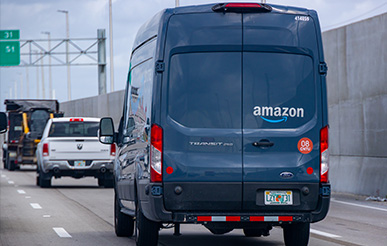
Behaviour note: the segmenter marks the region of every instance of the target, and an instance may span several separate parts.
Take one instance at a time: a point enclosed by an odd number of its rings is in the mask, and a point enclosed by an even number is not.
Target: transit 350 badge
[[[305,137],[305,138],[300,139],[298,143],[298,150],[303,154],[308,154],[312,151],[313,147],[313,143],[310,139]]]

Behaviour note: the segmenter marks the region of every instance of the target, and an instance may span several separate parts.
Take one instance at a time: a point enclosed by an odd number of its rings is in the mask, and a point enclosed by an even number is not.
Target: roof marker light
[[[226,12],[247,13],[257,13],[268,12],[272,11],[272,7],[266,4],[250,3],[220,3],[212,7],[213,12]]]
[[[83,122],[83,118],[70,118],[70,122]]]

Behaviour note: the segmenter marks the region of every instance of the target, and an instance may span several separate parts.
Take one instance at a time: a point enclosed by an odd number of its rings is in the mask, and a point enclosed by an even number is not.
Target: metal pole
[[[109,37],[110,55],[110,92],[113,92],[114,90],[114,63],[113,42],[113,35],[112,16],[112,0],[109,0]]]
[[[106,94],[106,45],[105,41],[106,39],[105,34],[105,30],[103,29],[98,29],[97,31],[98,45],[98,93],[99,95],[104,94]]]
[[[175,7],[179,7],[180,5],[179,4],[179,0],[175,0]]]
[[[39,83],[40,85],[39,80],[39,66],[36,66],[36,70],[37,80],[36,79],[37,91],[36,98],[39,99],[40,99],[40,92]],[[35,49],[34,51],[36,55],[36,59],[38,60],[39,56],[37,51]]]
[[[41,60],[41,72],[42,76],[41,74],[42,80],[42,98],[44,99],[46,98],[45,93],[45,88],[44,73],[43,58],[43,53],[40,53],[42,57]]]
[[[52,85],[52,80],[51,63],[51,39],[50,32],[42,32],[43,34],[47,34],[48,36],[48,48],[49,56],[48,54],[49,58],[49,99],[55,99],[53,98]]]
[[[70,72],[69,55],[69,24],[68,11],[64,10],[58,10],[58,12],[65,13],[66,15],[66,39],[67,37],[66,44],[66,55],[67,73],[67,79],[68,95],[68,99],[70,102],[71,98],[71,85]]]
[[[20,98],[21,98],[25,97],[23,95],[23,78],[22,73],[19,73],[20,83]]]
[[[30,98],[29,85],[29,71],[27,65],[26,68],[26,98],[28,99]]]
[[[17,95],[17,83],[15,79],[14,81],[14,87],[15,91],[14,94],[14,98],[17,99],[18,98]]]

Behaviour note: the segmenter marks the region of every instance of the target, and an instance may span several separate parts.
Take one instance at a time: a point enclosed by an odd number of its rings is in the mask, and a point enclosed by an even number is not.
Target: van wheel
[[[310,230],[310,223],[305,222],[307,223],[299,223],[283,226],[283,233],[285,244],[287,246],[306,246],[308,245]]]
[[[120,211],[121,209],[120,205],[119,204],[118,197],[115,193],[114,215],[115,219],[115,225],[114,223],[115,228],[115,232],[118,237],[129,237],[133,235],[134,227],[134,222],[133,217],[129,216],[125,214]]]
[[[46,188],[51,187],[51,177],[47,177],[49,176],[45,174],[40,170],[39,171],[39,186],[43,188]]]
[[[142,212],[140,207],[137,203],[136,210],[136,245],[139,246],[157,246],[159,235],[160,224],[156,222],[147,219]]]

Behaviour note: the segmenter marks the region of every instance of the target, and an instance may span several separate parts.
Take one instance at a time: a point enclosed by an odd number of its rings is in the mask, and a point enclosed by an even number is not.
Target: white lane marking
[[[8,181],[9,184],[14,184],[14,181]]]
[[[334,238],[339,238],[342,236],[337,235],[324,232],[313,229],[310,229],[310,232],[314,234],[320,235],[325,237]]]
[[[3,174],[2,173],[1,177],[4,178],[7,176]]]
[[[347,202],[340,201],[333,199],[330,200],[337,203],[339,203],[347,205],[355,206],[359,207],[372,209],[377,210],[378,210],[382,211],[387,212],[387,209],[380,208],[371,206],[356,204]]]
[[[27,196],[24,198],[28,199],[32,197],[31,196]]]
[[[50,218],[52,216],[50,215],[43,215],[43,218]]]
[[[58,227],[54,227],[53,229],[57,234],[60,237],[66,238],[70,238],[72,237],[64,228]]]
[[[37,203],[30,203],[31,207],[35,209],[42,209],[42,207]]]
[[[23,190],[18,190],[16,191],[20,194],[25,194],[27,193]]]

